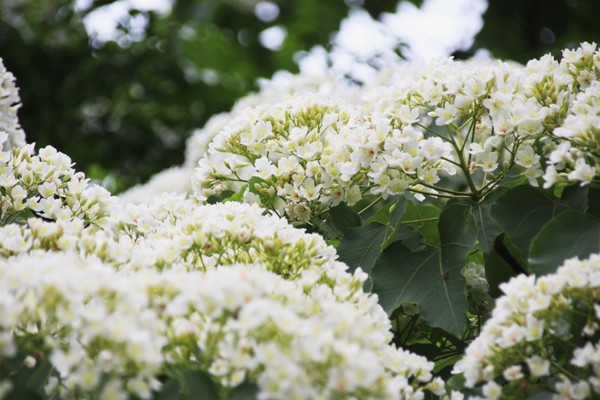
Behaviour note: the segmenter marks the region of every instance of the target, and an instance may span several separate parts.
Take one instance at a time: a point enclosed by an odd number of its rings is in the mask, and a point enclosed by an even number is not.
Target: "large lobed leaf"
[[[372,270],[373,292],[377,293],[381,304],[389,314],[403,303],[412,302],[418,304],[423,318],[432,326],[441,328],[453,335],[460,337],[465,329],[467,305],[465,294],[465,280],[461,272],[466,263],[466,259],[476,242],[478,231],[471,207],[467,204],[451,203],[442,212],[439,219],[438,228],[441,243],[440,247],[430,247],[423,251],[413,253],[400,242],[395,242],[385,249],[377,260]]]
[[[600,253],[600,219],[594,216],[578,210],[569,210],[560,214],[545,225],[531,243],[529,262],[531,271],[537,275],[541,275],[555,272],[558,267],[563,264],[564,260],[577,256],[581,259],[587,258],[591,253]]]

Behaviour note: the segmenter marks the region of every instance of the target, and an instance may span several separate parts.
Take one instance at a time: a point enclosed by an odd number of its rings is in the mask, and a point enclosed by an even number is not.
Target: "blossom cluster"
[[[13,74],[6,69],[0,57],[0,149],[6,150],[12,147],[25,145],[25,134],[20,125],[17,115],[18,108],[20,107],[20,99]]]
[[[347,266],[336,260],[337,256],[334,249],[318,234],[309,234],[288,224],[286,220],[272,215],[262,215],[263,210],[257,206],[233,202],[213,205],[198,205],[181,195],[166,194],[155,199],[153,203],[140,205],[120,204],[114,208],[104,223],[103,229],[86,229],[80,220],[50,222],[32,218],[21,224],[9,224],[0,228],[0,234],[10,239],[0,243],[0,255],[7,257],[41,250],[74,251],[83,254],[95,256],[123,271],[146,269],[165,269],[187,271],[198,270],[205,271],[238,263],[261,263],[268,269],[289,280],[296,280],[309,292],[313,286],[322,284],[332,288],[340,301],[348,301],[357,296],[365,296],[361,288],[366,275],[358,268],[353,274],[347,273]]]
[[[438,379],[432,380],[433,362],[389,345],[388,319],[373,297],[364,297],[361,303],[340,302],[331,289],[316,287],[308,294],[301,285],[268,271],[259,264],[234,265],[205,272],[143,269],[122,274],[93,257],[82,258],[73,252],[37,253],[0,260],[1,309],[3,316],[0,326],[0,353],[5,361],[12,360],[24,368],[32,368],[47,359],[54,368],[45,386],[46,395],[72,399],[84,395],[94,398],[126,398],[130,395],[145,399],[161,388],[157,378],[161,373],[197,369],[209,372],[224,394],[244,381],[257,382],[261,398],[296,398],[303,399],[345,397],[397,399],[423,395],[424,388],[440,393],[444,384]],[[2,386],[8,390],[12,382],[4,375]]]
[[[181,194],[165,194],[151,202],[137,205],[124,203],[73,170],[70,158],[50,146],[36,152],[33,144],[11,147],[1,153],[0,187],[1,203],[0,234],[0,398],[22,391],[22,374],[34,373],[44,377],[42,390],[47,398],[150,399],[160,391],[164,379],[179,379],[192,369],[207,373],[224,399],[232,389],[245,382],[257,384],[259,398],[371,398],[384,399],[423,398],[425,390],[441,393],[445,384],[432,374],[433,362],[391,345],[390,321],[375,297],[362,291],[367,275],[359,269],[351,274],[323,238],[296,228],[258,206],[233,202],[203,206]]]
[[[219,117],[219,133],[214,137],[194,174],[194,192],[200,200],[228,197],[237,192],[236,200],[259,203],[296,223],[311,221],[342,201],[352,205],[366,195],[379,195],[384,198],[410,191],[422,199],[424,195],[483,198],[505,178],[520,176],[536,187],[543,180],[546,187],[554,185],[564,174],[562,181],[590,183],[598,173],[597,134],[595,130],[597,78],[594,62],[579,60],[599,57],[594,45],[583,44],[579,51],[565,54],[560,63],[548,55],[522,66],[499,62],[455,62],[451,60],[438,60],[395,81],[391,85],[370,88],[360,104],[300,95],[286,101],[247,109],[228,122]]]
[[[0,224],[4,224],[25,219],[32,215],[51,220],[63,220],[82,219],[87,225],[94,224],[100,224],[106,216],[110,204],[114,199],[106,189],[90,183],[83,173],[75,171],[72,167],[71,159],[51,146],[40,149],[36,154],[33,143],[24,146],[16,147],[0,153]]]
[[[147,183],[133,187],[119,196],[127,202],[140,203],[146,201],[150,198],[165,191],[184,193],[191,193],[191,177],[198,162],[207,152],[209,144],[222,129],[227,124],[248,108],[273,104],[288,100],[296,96],[309,93],[317,96],[322,99],[343,100],[348,102],[358,103],[362,92],[360,88],[330,74],[326,73],[306,73],[292,74],[286,71],[279,71],[270,79],[259,79],[260,90],[243,97],[237,101],[229,112],[224,112],[211,116],[202,128],[195,129],[186,142],[185,155],[185,162],[181,166],[171,168],[156,175]]]
[[[3,152],[5,192],[0,248],[0,354],[3,364],[18,367],[0,371],[0,387],[6,395],[17,382],[10,377],[34,368],[52,367],[44,387],[47,397],[74,398],[151,398],[161,387],[159,376],[179,377],[189,369],[207,372],[223,396],[244,381],[258,384],[260,398],[319,398],[350,397],[392,399],[421,398],[427,389],[441,394],[444,382],[432,376],[433,362],[391,345],[390,321],[375,297],[362,291],[367,276],[358,268],[352,275],[323,238],[293,227],[283,218],[265,214],[259,206],[232,202],[203,206],[181,194],[165,194],[148,204],[125,204],[90,185],[83,175],[72,170],[69,158],[49,146],[35,153],[33,144]],[[57,204],[51,212],[37,205],[50,198]],[[15,200],[15,187],[23,187],[26,194],[22,203]]]
[[[485,324],[480,335],[466,349],[464,358],[455,365],[455,372],[464,374],[466,387],[477,388],[486,399],[523,397],[526,393],[533,394],[542,391],[553,393],[555,399],[584,399],[600,395],[600,353],[599,349],[600,321],[600,254],[593,254],[584,260],[573,258],[565,261],[556,273],[540,277],[520,275],[499,286],[504,295],[497,300],[490,319]]]
[[[202,201],[228,193],[238,193],[241,200],[260,204],[275,211],[280,215],[284,215],[291,221],[306,221],[343,201],[354,204],[361,198],[359,187],[351,182],[343,182],[340,167],[342,153],[335,150],[344,142],[339,137],[351,136],[351,132],[359,130],[362,122],[351,105],[341,101],[323,100],[313,96],[307,95],[272,105],[247,109],[222,129],[209,146],[207,154],[201,159],[193,177],[193,186],[197,198]]]
[[[563,125],[554,130],[554,134],[563,140],[550,153],[548,159],[549,165],[545,175],[545,187],[549,187],[556,182],[578,182],[590,183],[596,179],[600,174],[600,81],[595,80],[583,91],[576,96]]]

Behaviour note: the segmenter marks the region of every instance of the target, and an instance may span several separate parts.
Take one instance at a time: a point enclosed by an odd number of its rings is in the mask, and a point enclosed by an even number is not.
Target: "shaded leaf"
[[[47,382],[50,376],[54,370],[50,362],[46,360],[41,362],[40,362],[32,369],[27,369],[19,373],[17,380],[17,385],[27,389],[32,392],[42,393],[43,387]]]
[[[160,400],[177,400],[181,398],[181,388],[179,382],[175,379],[170,379],[162,385],[161,390],[153,399]]]
[[[236,192],[227,198],[222,201],[224,202],[228,202],[232,201],[237,202],[242,202],[243,200],[244,193],[245,193],[248,187],[248,184],[244,184],[241,189],[237,192]]]
[[[406,204],[406,209],[400,221],[403,224],[411,226],[419,232],[423,237],[425,243],[431,246],[439,246],[440,242],[438,228],[438,220],[441,210],[433,205],[422,205],[407,201]]]
[[[215,204],[223,202],[228,198],[229,198],[237,193],[231,190],[225,190],[219,195],[212,195],[207,198],[206,202],[209,204]]]
[[[342,235],[351,228],[356,227],[361,225],[360,216],[354,210],[344,203],[340,203],[339,205],[330,209],[329,216],[329,221]]]
[[[576,210],[570,210],[560,214],[545,225],[531,243],[529,263],[532,271],[538,275],[553,273],[566,259],[577,256],[581,259],[587,258],[591,253],[600,253],[600,219],[592,215]]]
[[[600,188],[591,188],[590,186],[588,194],[588,208],[587,212],[595,216],[600,218]]]
[[[2,398],[5,400],[41,400],[45,398],[45,397],[38,393],[34,391],[21,387],[17,386],[6,395]]]
[[[368,219],[365,223],[365,225],[370,223],[377,222],[384,225],[392,226],[396,226],[403,215],[406,209],[406,199],[403,197],[393,197],[388,199],[388,201],[385,205],[375,212],[375,214]]]
[[[475,242],[477,233],[476,224],[468,205],[456,203],[448,206],[442,211],[439,220],[439,230],[442,246],[415,253],[411,252],[400,242],[392,243],[378,258],[372,271],[373,291],[378,294],[381,306],[389,313],[405,302],[413,302],[418,305],[424,320],[434,327],[439,327],[460,338],[466,324],[466,312],[465,281],[461,272],[466,262],[467,257]]]
[[[257,385],[253,383],[249,383],[245,382],[247,383],[243,383],[232,390],[229,394],[227,398],[229,400],[256,400],[259,390]]]
[[[572,185],[564,188],[563,192],[560,198],[561,203],[572,209],[580,210],[586,212],[588,207],[589,186]]]
[[[386,235],[386,226],[374,223],[365,226],[361,226],[349,229],[344,236],[337,248],[339,259],[349,266],[350,271],[354,271],[357,267],[361,267],[365,272],[369,273],[381,251],[381,246]]]
[[[525,185],[513,188],[502,194],[491,207],[491,215],[503,231],[509,235],[512,242],[518,250],[523,259],[527,259],[528,255],[529,247],[533,238],[546,223],[559,213],[569,208],[567,204],[562,204],[559,199],[547,195],[540,190],[530,186]]]
[[[185,379],[187,392],[183,398],[187,400],[199,399],[217,399],[219,398],[216,386],[207,373],[202,371],[188,371],[185,375]]]
[[[478,205],[474,206],[473,211],[478,228],[478,237],[479,247],[485,254],[491,251],[496,238],[500,232],[500,228],[497,222],[492,218],[491,213],[492,207],[499,197],[509,189],[506,188],[501,188],[493,191]]]
[[[506,282],[517,275],[513,268],[508,264],[506,260],[497,253],[493,248],[485,257],[485,276],[489,286],[489,293],[492,298],[498,298],[503,294],[499,288],[499,284]]]

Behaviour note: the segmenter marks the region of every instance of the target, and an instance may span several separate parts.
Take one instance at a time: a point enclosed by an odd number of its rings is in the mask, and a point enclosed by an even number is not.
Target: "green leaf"
[[[558,267],[563,264],[564,260],[577,256],[581,259],[587,258],[591,253],[600,253],[600,219],[592,215],[576,210],[570,210],[560,214],[545,225],[531,243],[530,256],[529,261],[532,272],[541,275],[555,272]]]
[[[235,194],[235,192],[231,190],[225,190],[219,195],[213,195],[208,197],[206,201],[209,204],[215,204],[220,203],[227,199]]]
[[[491,213],[492,207],[501,195],[509,189],[506,188],[500,188],[493,191],[478,205],[474,205],[473,211],[478,227],[478,237],[479,247],[485,254],[491,251],[494,245],[495,239],[500,232],[500,228],[497,222],[492,218]]]
[[[588,196],[588,208],[587,212],[595,216],[600,218],[600,188],[594,188],[590,187],[589,189]]]
[[[528,262],[522,257],[520,252],[512,242],[511,237],[502,232],[495,240],[493,251],[510,267],[513,272],[513,276],[520,274],[525,274],[529,275],[531,272]]]
[[[463,373],[459,373],[461,374],[455,374],[450,378],[446,381],[446,387],[451,390],[460,391],[462,391],[464,387],[466,380]]]
[[[245,382],[233,389],[228,395],[227,400],[256,400],[259,390],[258,386],[256,384],[252,383]]]
[[[462,335],[466,322],[467,307],[465,293],[465,281],[461,272],[475,243],[477,233],[476,224],[469,205],[455,203],[447,206],[440,215],[438,228],[442,246],[415,253],[411,252],[400,242],[392,243],[376,261],[371,274],[373,285],[373,292],[377,293],[382,307],[390,314],[404,302],[413,302],[418,305],[424,320],[432,326],[441,328],[458,337]]]
[[[162,385],[161,390],[154,398],[156,400],[179,400],[181,397],[181,388],[179,382],[175,379],[170,379]]]
[[[561,203],[572,209],[580,210],[586,212],[588,207],[589,186],[572,185],[572,186],[565,187],[561,196]]]
[[[12,389],[8,394],[3,397],[4,400],[41,400],[47,398],[34,391],[21,387],[17,386]]]
[[[528,258],[529,247],[533,238],[547,222],[560,212],[567,210],[569,206],[560,202],[557,198],[548,196],[539,189],[526,185],[513,188],[502,194],[494,204],[491,209],[491,215],[503,231],[509,235],[512,242],[525,260]]]
[[[187,392],[183,398],[187,400],[202,399],[218,399],[219,397],[217,389],[215,384],[207,373],[202,371],[189,371],[185,373],[185,379]]]
[[[438,221],[441,210],[435,206],[426,204],[424,205],[414,203],[410,201],[406,201],[406,209],[400,221],[403,224],[411,226],[418,231],[423,237],[425,243],[431,246],[439,246],[440,242],[438,227]]]
[[[391,234],[386,236],[386,239],[382,246],[383,249],[387,248],[390,244],[399,241],[412,252],[416,252],[424,250],[425,246],[423,236],[415,229],[409,225],[405,225],[399,224],[396,228]]]
[[[354,210],[344,203],[340,203],[339,205],[330,209],[329,216],[329,221],[341,234],[345,234],[348,230],[354,227],[360,226],[361,224],[360,216]]]
[[[508,281],[517,274],[507,261],[501,256],[498,253],[494,248],[485,256],[485,271],[486,279],[489,285],[489,293],[492,298],[498,298],[503,294],[499,288],[500,284]]]
[[[248,184],[244,184],[241,189],[230,196],[224,199],[223,202],[232,202],[230,201],[239,202],[243,202],[243,197],[248,187]]]
[[[365,223],[365,225],[370,223],[377,222],[384,225],[392,226],[392,227],[397,225],[401,217],[403,216],[406,209],[406,205],[407,201],[404,197],[391,197],[384,206],[377,210],[375,214],[368,219]]]
[[[25,370],[24,372],[19,373],[18,378],[18,385],[19,385],[33,392],[41,393],[43,387],[47,382],[50,376],[54,370],[50,362],[46,360],[41,362],[40,362],[32,369]]]
[[[347,231],[337,248],[339,259],[348,265],[353,272],[357,267],[361,267],[366,273],[370,272],[381,251],[381,246],[386,236],[387,227],[377,223],[352,228]]]

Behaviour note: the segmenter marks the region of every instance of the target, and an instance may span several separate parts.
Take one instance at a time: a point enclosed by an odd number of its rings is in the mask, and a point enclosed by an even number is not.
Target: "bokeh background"
[[[560,57],[560,49],[577,47],[580,41],[600,41],[600,0],[459,0],[390,1],[380,0],[95,0],[0,0],[0,55],[7,69],[16,76],[22,102],[19,117],[29,142],[36,142],[38,146],[52,145],[71,156],[77,167],[115,193],[148,179],[151,175],[168,167],[182,163],[186,138],[216,113],[229,110],[237,99],[257,89],[257,78],[270,78],[278,70],[297,72],[300,59],[325,53],[325,64],[359,83],[362,78],[351,75],[354,61],[375,69],[382,57],[411,59],[450,55],[456,58],[493,57],[524,62],[549,52]]]

